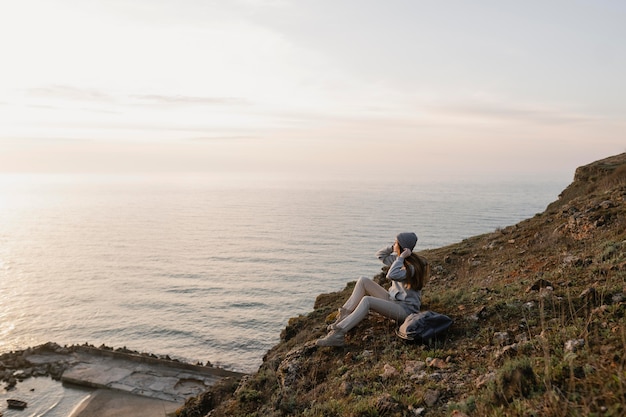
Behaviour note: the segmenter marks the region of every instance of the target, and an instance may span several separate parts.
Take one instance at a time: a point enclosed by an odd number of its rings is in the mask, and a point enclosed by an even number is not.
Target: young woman
[[[387,277],[392,283],[389,289],[385,289],[370,279],[363,277],[359,278],[351,295],[344,305],[339,308],[337,319],[334,323],[328,326],[330,331],[327,336],[316,341],[318,346],[343,346],[345,342],[345,334],[365,318],[371,310],[402,323],[408,315],[419,311],[421,304],[421,290],[428,278],[430,270],[429,264],[424,258],[412,252],[418,239],[415,233],[405,232],[397,235],[395,243],[391,246],[382,249],[377,252],[377,257],[385,264],[389,266]]]

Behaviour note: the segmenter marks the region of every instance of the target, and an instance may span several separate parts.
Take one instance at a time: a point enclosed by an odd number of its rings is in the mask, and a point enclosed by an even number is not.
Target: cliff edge
[[[181,417],[222,416],[483,416],[626,416],[626,235],[626,154],[620,154],[576,169],[574,180],[545,211],[520,223],[441,248],[420,252],[431,262],[433,274],[424,291],[423,310],[433,310],[450,316],[455,322],[445,337],[429,345],[410,344],[395,336],[396,324],[374,313],[349,333],[345,348],[317,348],[314,341],[326,333],[326,324],[351,292],[352,282],[341,292],[319,295],[311,313],[290,319],[281,336],[281,342],[269,351],[258,371],[238,381],[225,381],[187,402],[176,414]],[[373,278],[385,285],[383,272]]]

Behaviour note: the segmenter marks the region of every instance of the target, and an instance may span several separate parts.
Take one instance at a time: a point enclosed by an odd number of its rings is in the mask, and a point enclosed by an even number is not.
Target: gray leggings
[[[346,332],[350,330],[367,317],[370,309],[396,321],[403,321],[409,314],[399,302],[391,299],[388,291],[370,279],[364,277],[360,277],[357,282],[351,296],[343,306],[350,314],[336,326]]]

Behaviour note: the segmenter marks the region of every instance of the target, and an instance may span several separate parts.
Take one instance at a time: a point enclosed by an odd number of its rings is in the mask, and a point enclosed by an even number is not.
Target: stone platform
[[[170,415],[190,397],[198,395],[223,378],[241,378],[244,374],[207,366],[195,365],[137,354],[119,352],[87,346],[80,346],[66,352],[45,351],[39,350],[23,356],[32,366],[63,366],[63,371],[60,379],[65,384],[71,384],[94,389],[94,393],[71,415],[77,417],[99,417],[131,415],[135,417],[154,415]]]

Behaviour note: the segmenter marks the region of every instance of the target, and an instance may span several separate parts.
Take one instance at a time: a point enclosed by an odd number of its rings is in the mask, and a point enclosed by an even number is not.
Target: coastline
[[[610,408],[623,412],[623,403],[596,403],[598,389],[616,392],[624,398],[623,388],[612,381],[623,371],[623,363],[606,353],[623,350],[623,317],[626,295],[623,278],[626,268],[623,206],[626,153],[617,157],[619,164],[602,161],[577,170],[575,180],[546,211],[512,226],[464,240],[455,245],[427,251],[428,257],[434,265],[426,306],[455,318],[455,327],[435,350],[405,344],[396,338],[388,322],[374,315],[351,335],[348,346],[341,351],[317,349],[311,342],[324,333],[331,313],[349,288],[340,293],[320,294],[310,314],[291,318],[281,336],[281,341],[264,358],[263,366],[236,388],[241,396],[231,389],[229,407],[270,413],[277,410],[296,415],[304,410],[325,411],[374,409],[405,411],[421,410],[437,416],[448,415],[450,410],[485,411],[495,403],[523,402],[528,409],[546,409],[557,390],[586,395],[583,401],[570,407],[586,407],[603,413]],[[59,363],[50,360],[43,369],[29,360],[40,348],[62,356],[82,350],[101,350],[111,360],[117,352],[108,347],[79,346],[63,347],[50,343],[10,354],[13,368],[5,368],[5,355],[0,356],[3,375],[10,371],[12,379],[22,381],[32,377],[52,375]],[[103,416],[109,409],[107,395],[125,397],[117,388],[81,401],[72,417]],[[519,391],[516,384],[507,385],[511,371],[527,377],[524,381],[529,391]],[[392,398],[388,392],[408,388],[412,397]],[[122,349],[117,353],[150,360],[161,360],[150,354],[128,353]],[[576,379],[560,379],[561,370],[577,369]],[[589,326],[590,322],[595,330],[583,339],[571,339]],[[379,381],[385,381],[385,391],[367,391]],[[570,355],[545,357],[546,352],[565,352]],[[276,397],[284,401],[277,409]],[[582,391],[570,383],[582,384]],[[205,396],[220,394],[209,390]],[[290,397],[277,397],[286,391]],[[562,315],[569,308],[572,316]],[[217,400],[211,407],[221,407]],[[567,319],[569,327],[561,326]]]
[[[0,355],[0,376],[6,387],[0,398],[7,399],[12,398],[22,400],[33,398],[44,401],[48,390],[58,390],[58,383],[69,390],[81,390],[65,407],[71,406],[70,417],[102,417],[128,415],[139,417],[163,414],[171,415],[184,404],[186,399],[200,394],[222,379],[240,379],[244,374],[226,370],[208,365],[186,363],[166,357],[103,346],[99,347],[88,345],[61,346],[52,342],[41,345]],[[43,378],[57,382],[38,384],[37,388],[22,390],[21,385],[26,381]],[[60,411],[51,411],[58,404],[52,404],[43,415],[67,416]],[[44,403],[36,406],[46,408]]]

